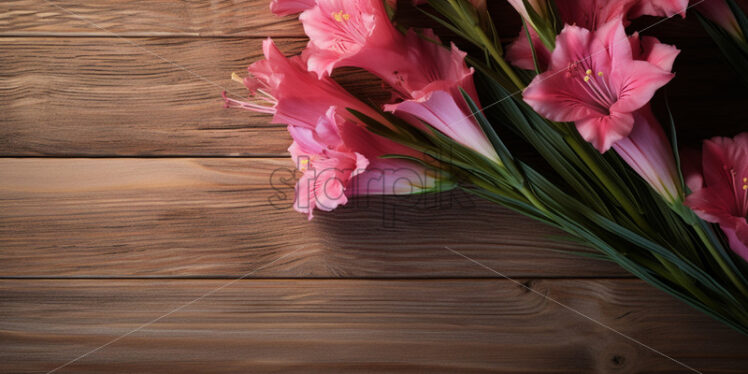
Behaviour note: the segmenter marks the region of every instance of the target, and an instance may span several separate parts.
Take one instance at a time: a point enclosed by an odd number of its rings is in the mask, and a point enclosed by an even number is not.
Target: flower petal
[[[607,116],[603,116],[580,120],[575,122],[577,129],[584,139],[591,143],[596,149],[602,153],[606,152],[614,143],[629,135],[633,127],[634,121],[633,115],[629,113],[618,113],[614,112]]]

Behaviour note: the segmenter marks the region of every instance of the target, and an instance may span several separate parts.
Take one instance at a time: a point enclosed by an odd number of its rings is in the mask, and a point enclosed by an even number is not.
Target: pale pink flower
[[[741,41],[746,39],[735,16],[732,12],[725,0],[704,0],[704,1],[696,5],[695,9],[699,11],[704,16],[718,25]]]
[[[672,74],[649,62],[634,60],[631,47],[620,20],[614,20],[602,26],[594,33],[579,27],[567,25],[558,37],[548,71],[535,77],[523,94],[524,100],[539,113],[549,119],[562,122],[574,122],[583,138],[591,143],[601,152],[605,152],[617,141],[627,136],[631,132],[634,122],[633,112],[647,104],[657,90],[673,78]]]
[[[698,216],[707,221],[719,224],[729,241],[730,247],[744,259],[748,262],[748,223],[746,219],[748,215],[748,133],[741,133],[732,139],[719,137],[704,141],[704,147],[702,152],[703,188],[697,190],[687,196],[685,204],[693,210]]]
[[[289,131],[294,141],[289,150],[298,169],[303,173],[296,186],[296,197],[294,208],[300,212],[307,213],[311,220],[315,209],[329,211],[347,203],[349,197],[360,195],[391,195],[419,193],[451,188],[438,174],[419,163],[403,159],[381,159],[380,156],[388,154],[402,154],[418,158],[423,156],[388,139],[372,134],[357,124],[339,115],[338,107],[331,107],[324,116],[319,117],[315,128],[289,126]]]
[[[336,121],[344,121],[337,117],[333,106],[324,116],[319,117],[315,128],[288,126],[294,142],[289,149],[293,160],[299,170],[303,173],[296,186],[296,198],[293,207],[300,212],[307,213],[311,220],[314,209],[329,211],[347,203],[346,188],[352,178],[365,171],[369,164],[369,160],[360,153],[346,146],[339,134]]]
[[[493,147],[476,121],[474,116],[465,106],[460,106],[453,95],[445,91],[434,91],[425,100],[408,100],[395,104],[385,106],[386,110],[391,111],[417,126],[422,126],[420,120],[425,122],[454,140],[478,152],[491,160],[498,162],[499,158]]]
[[[633,129],[628,136],[616,142],[612,146],[618,155],[669,203],[676,203],[681,201],[683,192],[680,187],[679,175],[671,145],[660,124],[654,116],[648,104],[642,108],[633,113],[634,119]]]

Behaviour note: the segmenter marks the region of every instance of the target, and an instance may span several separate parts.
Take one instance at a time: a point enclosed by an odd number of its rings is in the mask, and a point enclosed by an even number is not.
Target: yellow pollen
[[[339,12],[332,12],[331,14],[334,19],[338,22],[341,22],[346,21],[350,19],[350,15],[346,13],[345,13],[341,10],[337,11]]]
[[[743,185],[742,188],[744,190],[748,190],[748,185]]]
[[[587,69],[585,73],[586,75],[590,75],[592,74],[592,70],[588,69]]]
[[[243,84],[244,82],[243,78],[240,77],[237,73],[233,72],[231,75],[231,78],[232,80]]]
[[[743,179],[743,183],[748,183],[748,177],[744,177]]]
[[[599,76],[603,76],[603,71],[602,73],[601,71],[596,74]]]
[[[584,78],[583,78],[585,82],[589,82],[590,81],[590,77],[588,76],[584,76]]]

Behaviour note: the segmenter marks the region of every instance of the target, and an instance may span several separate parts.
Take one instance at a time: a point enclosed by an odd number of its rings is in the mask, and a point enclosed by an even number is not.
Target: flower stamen
[[[350,19],[350,15],[346,13],[344,13],[342,9],[337,12],[332,12],[331,15],[335,21],[340,22],[348,21]]]

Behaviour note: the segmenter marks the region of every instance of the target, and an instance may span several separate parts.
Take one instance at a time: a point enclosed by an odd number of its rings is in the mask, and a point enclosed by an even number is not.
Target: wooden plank
[[[283,155],[291,141],[284,127],[275,125],[268,128],[269,116],[244,111],[224,109],[221,93],[225,88],[235,97],[247,96],[245,88],[229,79],[232,71],[242,72],[252,62],[261,58],[261,40],[224,39],[216,40],[188,39],[139,39],[132,44],[122,39],[76,38],[5,38],[0,40],[0,105],[3,109],[0,130],[0,152],[4,155],[154,155],[166,154],[215,155]],[[284,50],[296,51],[304,45],[302,41],[278,42]]]
[[[414,197],[354,199],[349,206],[329,214],[321,213],[311,222],[291,208],[293,194],[289,159],[169,159],[0,159],[0,276],[93,276],[116,277],[143,276],[238,276],[277,256],[292,253],[288,259],[256,274],[265,277],[473,277],[482,275],[473,265],[443,248],[448,245],[513,276],[619,276],[627,274],[612,263],[594,261],[552,251],[577,249],[553,237],[560,233],[514,213],[461,194],[425,195]]]
[[[83,280],[62,282],[49,280],[0,280],[0,372],[46,372],[178,308],[185,307],[89,355],[58,372],[85,373],[284,372],[451,373],[687,373],[686,368],[509,281],[488,279],[415,281],[369,280],[244,280],[233,283],[187,306],[183,305],[227,284],[228,280]],[[545,280],[528,282],[533,289],[704,373],[743,373],[748,363],[748,339],[637,280]]]
[[[241,39],[211,39],[153,38],[132,40],[91,38],[0,38],[0,93],[0,107],[4,108],[0,121],[0,156],[44,155],[49,156],[220,155],[245,156],[284,156],[291,141],[283,125],[270,124],[270,116],[246,111],[224,109],[221,92],[226,89],[232,97],[242,98],[247,95],[245,88],[230,79],[231,72],[243,72],[250,63],[262,58],[261,41]],[[381,91],[381,84],[370,76],[351,69],[343,69],[334,76],[351,91],[379,101],[386,100],[389,96]],[[305,43],[301,40],[278,40],[279,48],[290,54],[298,53]]]
[[[97,35],[110,36],[114,34],[126,36],[138,35],[143,36],[167,35],[188,36],[236,36],[255,37],[278,36],[303,36],[303,29],[293,17],[274,17],[269,10],[270,0],[221,0],[199,1],[161,0],[107,0],[84,2],[73,0],[58,0],[54,1],[36,0],[7,0],[0,3],[0,35],[63,35],[86,36]]]
[[[244,88],[229,79],[230,71],[242,71],[252,62],[261,58],[260,40],[159,38],[136,39],[133,44],[121,39],[81,38],[0,38],[0,102],[4,110],[0,120],[0,156],[43,155],[47,156],[218,155],[251,156],[259,155],[276,156],[285,155],[290,139],[282,126],[269,124],[269,117],[244,111],[224,109],[219,95],[225,86],[235,98],[246,95]],[[748,100],[748,92],[742,89],[732,70],[719,59],[704,60],[702,56],[718,54],[710,40],[685,40],[680,43],[683,53],[676,65],[677,76],[667,90],[683,143],[694,144],[703,138],[715,135],[733,135],[748,121],[748,111],[733,110]],[[376,79],[351,69],[344,69],[335,76],[355,94],[381,101],[387,98]],[[280,47],[288,53],[297,53],[304,45],[303,40],[278,40]],[[660,100],[656,100],[660,113],[664,113]]]
[[[41,0],[7,0],[0,4],[0,36],[27,36],[50,35],[75,36],[110,36],[114,34],[124,36],[184,36],[217,37],[231,36],[254,37],[304,37],[303,29],[295,17],[275,17],[269,10],[270,0],[222,0],[200,1],[156,0],[139,1],[135,0],[103,0],[85,3],[74,0],[60,0],[52,2]],[[497,24],[502,35],[515,36],[520,25],[519,17],[504,0],[490,2],[490,6],[497,19]],[[400,1],[399,22],[412,27],[434,27],[435,23],[424,16],[407,1]],[[445,30],[439,30],[443,36]]]

